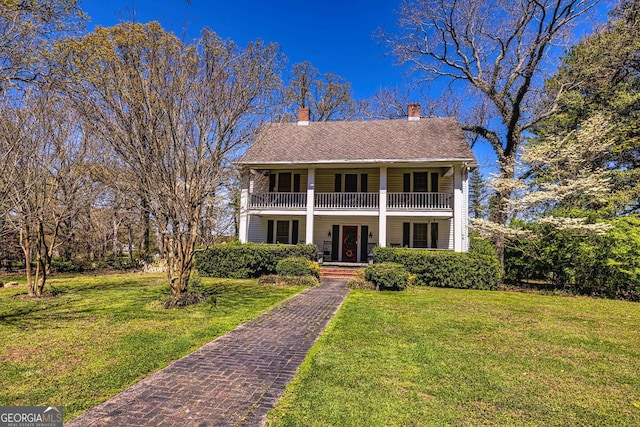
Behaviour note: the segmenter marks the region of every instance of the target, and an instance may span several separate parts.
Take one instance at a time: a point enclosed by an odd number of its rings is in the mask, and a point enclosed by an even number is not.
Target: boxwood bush
[[[276,266],[276,271],[279,276],[312,276],[318,278],[320,277],[320,268],[317,262],[312,261],[306,258],[298,257],[288,257],[279,261]]]
[[[409,274],[403,265],[398,263],[383,262],[381,263],[369,265],[365,270],[365,279],[374,284],[381,290],[403,290],[409,285]]]
[[[201,276],[228,278],[256,278],[266,274],[275,274],[278,261],[290,257],[301,257],[313,261],[317,256],[317,246],[305,244],[291,245],[277,245],[250,243],[244,244],[233,242],[214,246],[196,254],[196,266]]]
[[[500,265],[496,256],[477,253],[462,253],[447,251],[435,251],[411,249],[402,249],[375,247],[374,252],[374,263],[396,263],[401,264],[411,273],[416,275],[416,285],[441,287],[479,289],[496,289],[500,283]]]

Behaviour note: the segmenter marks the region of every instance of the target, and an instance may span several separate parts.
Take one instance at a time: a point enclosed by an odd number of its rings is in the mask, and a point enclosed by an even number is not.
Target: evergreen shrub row
[[[395,263],[403,265],[408,272],[416,276],[416,285],[455,288],[478,289],[497,289],[500,283],[500,265],[496,256],[473,252],[465,253],[446,251],[435,251],[411,249],[386,248],[376,247],[374,251],[374,263]]]
[[[317,245],[302,244],[294,245],[286,245],[280,244],[276,245],[252,243],[242,244],[238,242],[233,242],[214,246],[196,254],[195,262],[198,271],[202,276],[226,278],[256,278],[266,274],[275,274],[277,265],[280,260],[290,257],[301,257],[313,261],[317,258]]]

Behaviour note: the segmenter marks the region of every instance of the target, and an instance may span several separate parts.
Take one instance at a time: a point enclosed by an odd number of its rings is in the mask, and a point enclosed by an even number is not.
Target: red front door
[[[343,226],[342,247],[342,262],[357,262],[357,246],[358,226]]]

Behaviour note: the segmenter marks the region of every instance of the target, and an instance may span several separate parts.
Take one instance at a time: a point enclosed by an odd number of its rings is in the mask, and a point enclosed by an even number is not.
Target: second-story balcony
[[[452,203],[453,195],[448,193],[409,192],[404,192],[402,193],[388,193],[387,198],[387,209],[392,210],[451,210],[453,207]]]
[[[387,209],[395,211],[441,211],[445,210],[449,211],[453,209],[453,195],[448,193],[406,192],[402,193],[387,193]],[[375,210],[379,209],[380,198],[378,193],[357,193],[336,192],[332,193],[315,193],[314,208],[320,210]],[[298,210],[307,208],[307,193],[279,192],[251,193],[249,208],[259,210]]]
[[[339,193],[333,192],[335,193],[317,193],[315,196],[315,207],[318,209],[329,210],[334,209],[338,210],[347,209],[378,209],[379,205],[379,193],[356,193],[358,192]]]
[[[255,193],[250,195],[250,209],[306,209],[307,205],[307,193],[279,192],[264,192],[262,193]]]

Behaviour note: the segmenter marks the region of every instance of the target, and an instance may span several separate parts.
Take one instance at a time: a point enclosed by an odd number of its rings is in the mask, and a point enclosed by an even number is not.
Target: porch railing
[[[250,208],[257,209],[279,208],[288,209],[305,209],[307,205],[307,193],[277,192],[272,192],[270,193],[259,193],[251,194],[250,201]]]
[[[428,210],[449,210],[453,208],[452,204],[453,196],[452,194],[444,193],[388,193],[387,197],[388,197],[387,205],[388,209],[405,209]]]
[[[315,207],[319,209],[377,209],[379,205],[379,193],[315,193]]]
[[[387,208],[391,210],[451,210],[453,206],[453,195],[448,193],[387,193]],[[315,193],[315,209],[378,209],[380,201],[379,193],[368,192],[370,193]],[[279,192],[271,193],[255,193],[250,195],[249,208],[254,209],[307,209],[307,193]]]

